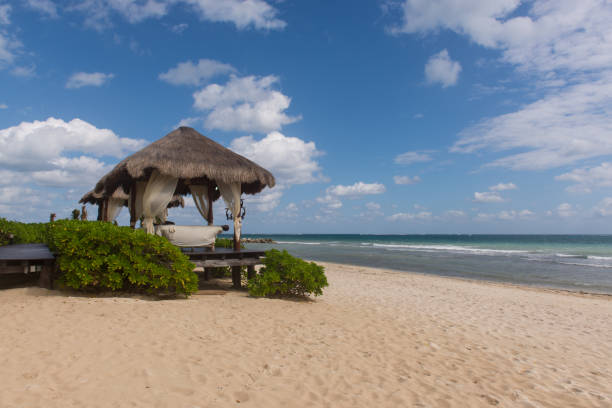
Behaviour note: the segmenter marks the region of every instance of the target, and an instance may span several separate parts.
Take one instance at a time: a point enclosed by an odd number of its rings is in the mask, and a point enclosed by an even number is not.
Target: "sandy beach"
[[[330,286],[314,301],[251,298],[244,292],[207,289],[186,300],[154,300],[138,297],[88,297],[37,288],[19,288],[0,291],[0,406],[4,408],[43,407],[214,407],[240,406],[265,407],[605,407],[612,406],[612,297],[518,287],[344,265],[325,264]]]

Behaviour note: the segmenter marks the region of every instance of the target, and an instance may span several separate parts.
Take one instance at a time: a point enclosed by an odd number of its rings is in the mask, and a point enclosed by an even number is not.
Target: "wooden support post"
[[[214,189],[211,183],[209,181],[208,188],[208,212],[207,216],[208,220],[208,225],[213,225],[213,199]]]
[[[108,203],[109,199],[107,197],[103,202],[103,221],[109,221],[108,207]]]
[[[136,217],[136,191],[137,185],[135,181],[131,186],[130,191],[130,202],[129,200],[130,206],[130,227],[135,230],[136,222],[137,222]]]
[[[54,265],[53,261],[45,261],[40,272],[38,283],[38,286],[43,288],[52,289],[53,287],[53,276]]]
[[[255,277],[255,266],[253,265],[248,265],[247,268],[247,280],[249,280],[249,281]]]
[[[240,289],[241,287],[241,266],[232,266],[231,268],[232,274],[232,278],[233,288]]]
[[[240,288],[241,286],[241,267],[239,266],[233,266],[232,269],[232,277],[233,287],[236,288]],[[241,250],[240,245],[240,241],[238,238],[236,230],[234,228],[234,249],[237,253]]]
[[[207,281],[210,279],[210,268],[204,268],[204,280]]]

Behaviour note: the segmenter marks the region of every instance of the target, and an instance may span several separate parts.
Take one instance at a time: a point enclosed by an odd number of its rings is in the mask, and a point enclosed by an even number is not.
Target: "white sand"
[[[155,301],[133,298],[78,297],[37,288],[0,290],[0,407],[220,407],[241,405],[256,407],[473,407],[494,405],[512,407],[612,407],[612,297],[581,295],[394,272],[362,267],[326,264],[330,286],[323,296],[311,302],[249,298],[244,292],[203,291],[188,300]]]

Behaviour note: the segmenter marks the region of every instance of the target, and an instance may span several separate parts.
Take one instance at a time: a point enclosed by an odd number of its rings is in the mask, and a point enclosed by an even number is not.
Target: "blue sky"
[[[612,5],[606,1],[512,0],[367,1],[161,0],[0,0],[0,216],[27,221],[45,221],[51,211],[66,217],[98,179],[122,158],[184,123],[273,171],[279,185],[247,200],[246,233],[611,233],[612,217]],[[191,203],[184,209],[171,210],[170,218],[180,223],[203,223]],[[216,202],[216,221],[222,221],[223,203]],[[118,222],[126,223],[125,210]]]

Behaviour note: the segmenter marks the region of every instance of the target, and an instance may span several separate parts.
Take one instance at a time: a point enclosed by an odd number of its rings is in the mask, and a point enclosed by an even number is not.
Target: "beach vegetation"
[[[248,282],[248,289],[250,295],[259,297],[264,296],[308,296],[312,294],[316,296],[322,295],[322,289],[328,285],[327,279],[324,272],[324,267],[312,262],[307,262],[291,255],[285,250],[281,251],[273,249],[266,252],[263,261],[264,265],[256,276]]]
[[[198,277],[193,271],[195,266],[180,250],[164,238],[127,227],[120,227],[108,222],[91,222],[76,220],[60,220],[52,223],[38,224],[27,224],[0,219],[0,244],[17,243],[45,243],[56,256],[56,261],[60,271],[58,284],[74,289],[88,291],[107,291],[142,292],[152,294],[183,294],[188,295],[198,290]]]
[[[61,221],[51,224],[49,231],[49,248],[59,255],[57,261],[61,273],[60,282],[71,288],[85,290],[142,291],[152,294],[169,293],[184,294],[188,295],[198,290],[198,277],[193,271],[195,266],[180,250],[162,237],[149,234],[141,230],[133,230],[128,227],[121,227],[105,222]]]
[[[233,240],[231,239],[225,238],[221,238],[217,237],[215,241],[215,247],[218,248],[233,248]]]
[[[46,243],[48,238],[48,223],[22,223],[14,221],[10,221],[0,217],[0,245],[16,244],[39,243]]]
[[[218,248],[226,248],[233,249],[234,247],[234,240],[230,238],[221,238],[217,237],[215,241],[215,247]],[[242,241],[240,246],[243,250],[245,248],[244,243],[243,245]]]

